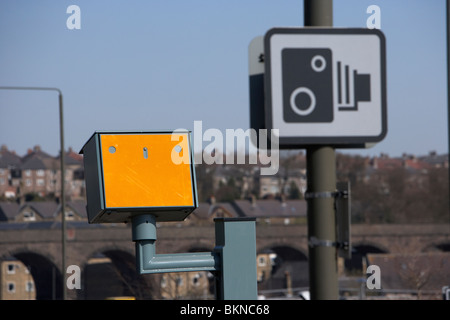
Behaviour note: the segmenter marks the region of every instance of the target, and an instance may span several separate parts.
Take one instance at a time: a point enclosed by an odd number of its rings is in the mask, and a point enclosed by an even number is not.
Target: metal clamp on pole
[[[329,247],[335,247],[337,246],[337,242],[329,240],[325,240],[316,238],[317,237],[312,236],[309,240],[308,245],[309,243],[309,247],[316,247],[320,246]]]
[[[326,191],[324,192],[305,192],[304,196],[306,200],[310,199],[327,198],[348,198],[349,194],[348,191],[344,190],[337,190],[333,192]]]
[[[311,237],[308,243],[309,247],[320,247],[318,246],[327,247],[336,247],[339,249],[348,250],[350,243],[348,242],[344,242],[327,240],[319,239],[315,237]]]
[[[336,191],[330,192],[305,192],[305,199],[317,199],[334,198],[335,204],[334,202],[336,217],[336,231],[337,241],[334,242],[329,240],[321,240],[315,237],[311,237],[309,241],[309,246],[313,248],[321,246],[329,247],[334,246],[338,249],[339,256],[349,259],[351,255],[350,226],[351,221],[350,202],[350,182],[337,182]]]
[[[311,192],[307,191],[304,196],[306,200],[310,199],[327,198],[335,198],[337,192],[327,192],[329,191],[321,192]]]

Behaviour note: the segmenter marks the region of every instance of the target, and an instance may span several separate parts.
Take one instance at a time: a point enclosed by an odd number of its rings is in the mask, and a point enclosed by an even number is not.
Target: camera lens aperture
[[[317,55],[313,57],[311,61],[311,66],[314,71],[319,72],[323,71],[326,67],[326,61],[324,57],[320,55]]]
[[[290,104],[293,111],[297,114],[301,116],[305,116],[309,114],[314,110],[316,103],[315,95],[311,90],[305,87],[299,87],[292,92],[290,99]]]

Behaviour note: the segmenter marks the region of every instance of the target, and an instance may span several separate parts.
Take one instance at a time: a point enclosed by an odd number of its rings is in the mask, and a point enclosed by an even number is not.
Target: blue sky
[[[303,1],[255,1],[178,0],[116,1],[49,1],[1,0],[0,5],[0,86],[24,86],[57,87],[64,93],[65,145],[78,152],[95,130],[154,130],[183,128],[192,129],[196,120],[203,120],[203,129],[249,128],[248,46],[251,40],[273,27],[303,26]],[[395,157],[405,153],[421,155],[433,150],[442,153],[448,153],[445,0],[334,0],[334,27],[366,27],[367,7],[374,4],[381,8],[381,29],[386,37],[387,55],[388,132],[385,139],[372,148],[338,151],[366,155],[378,155],[383,152]],[[56,92],[0,91],[0,143],[22,155],[36,144],[53,156],[59,152],[59,126],[58,101]],[[69,30],[66,25],[69,15],[65,10],[74,3],[81,9],[81,30]]]

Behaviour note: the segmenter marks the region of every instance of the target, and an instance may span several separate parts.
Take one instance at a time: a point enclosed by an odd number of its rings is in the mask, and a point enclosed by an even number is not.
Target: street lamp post
[[[61,176],[61,204],[62,226],[62,270],[61,268],[62,276],[62,280],[63,300],[67,299],[66,298],[65,269],[66,260],[65,262],[66,252],[66,229],[65,206],[65,171],[64,138],[63,115],[63,98],[61,90],[57,88],[45,87],[26,87],[4,86],[0,86],[0,90],[26,90],[49,91],[54,91],[58,92],[59,100],[59,110],[60,132],[60,146],[61,152],[60,156]]]

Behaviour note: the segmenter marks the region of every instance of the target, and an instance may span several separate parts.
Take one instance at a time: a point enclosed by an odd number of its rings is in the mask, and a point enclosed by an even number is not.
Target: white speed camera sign
[[[325,144],[346,147],[363,147],[380,141],[385,137],[387,130],[386,99],[386,72],[385,39],[382,31],[374,29],[303,28],[273,28],[264,35],[264,124],[266,129],[279,129],[279,142],[281,147],[292,147],[316,144]]]

